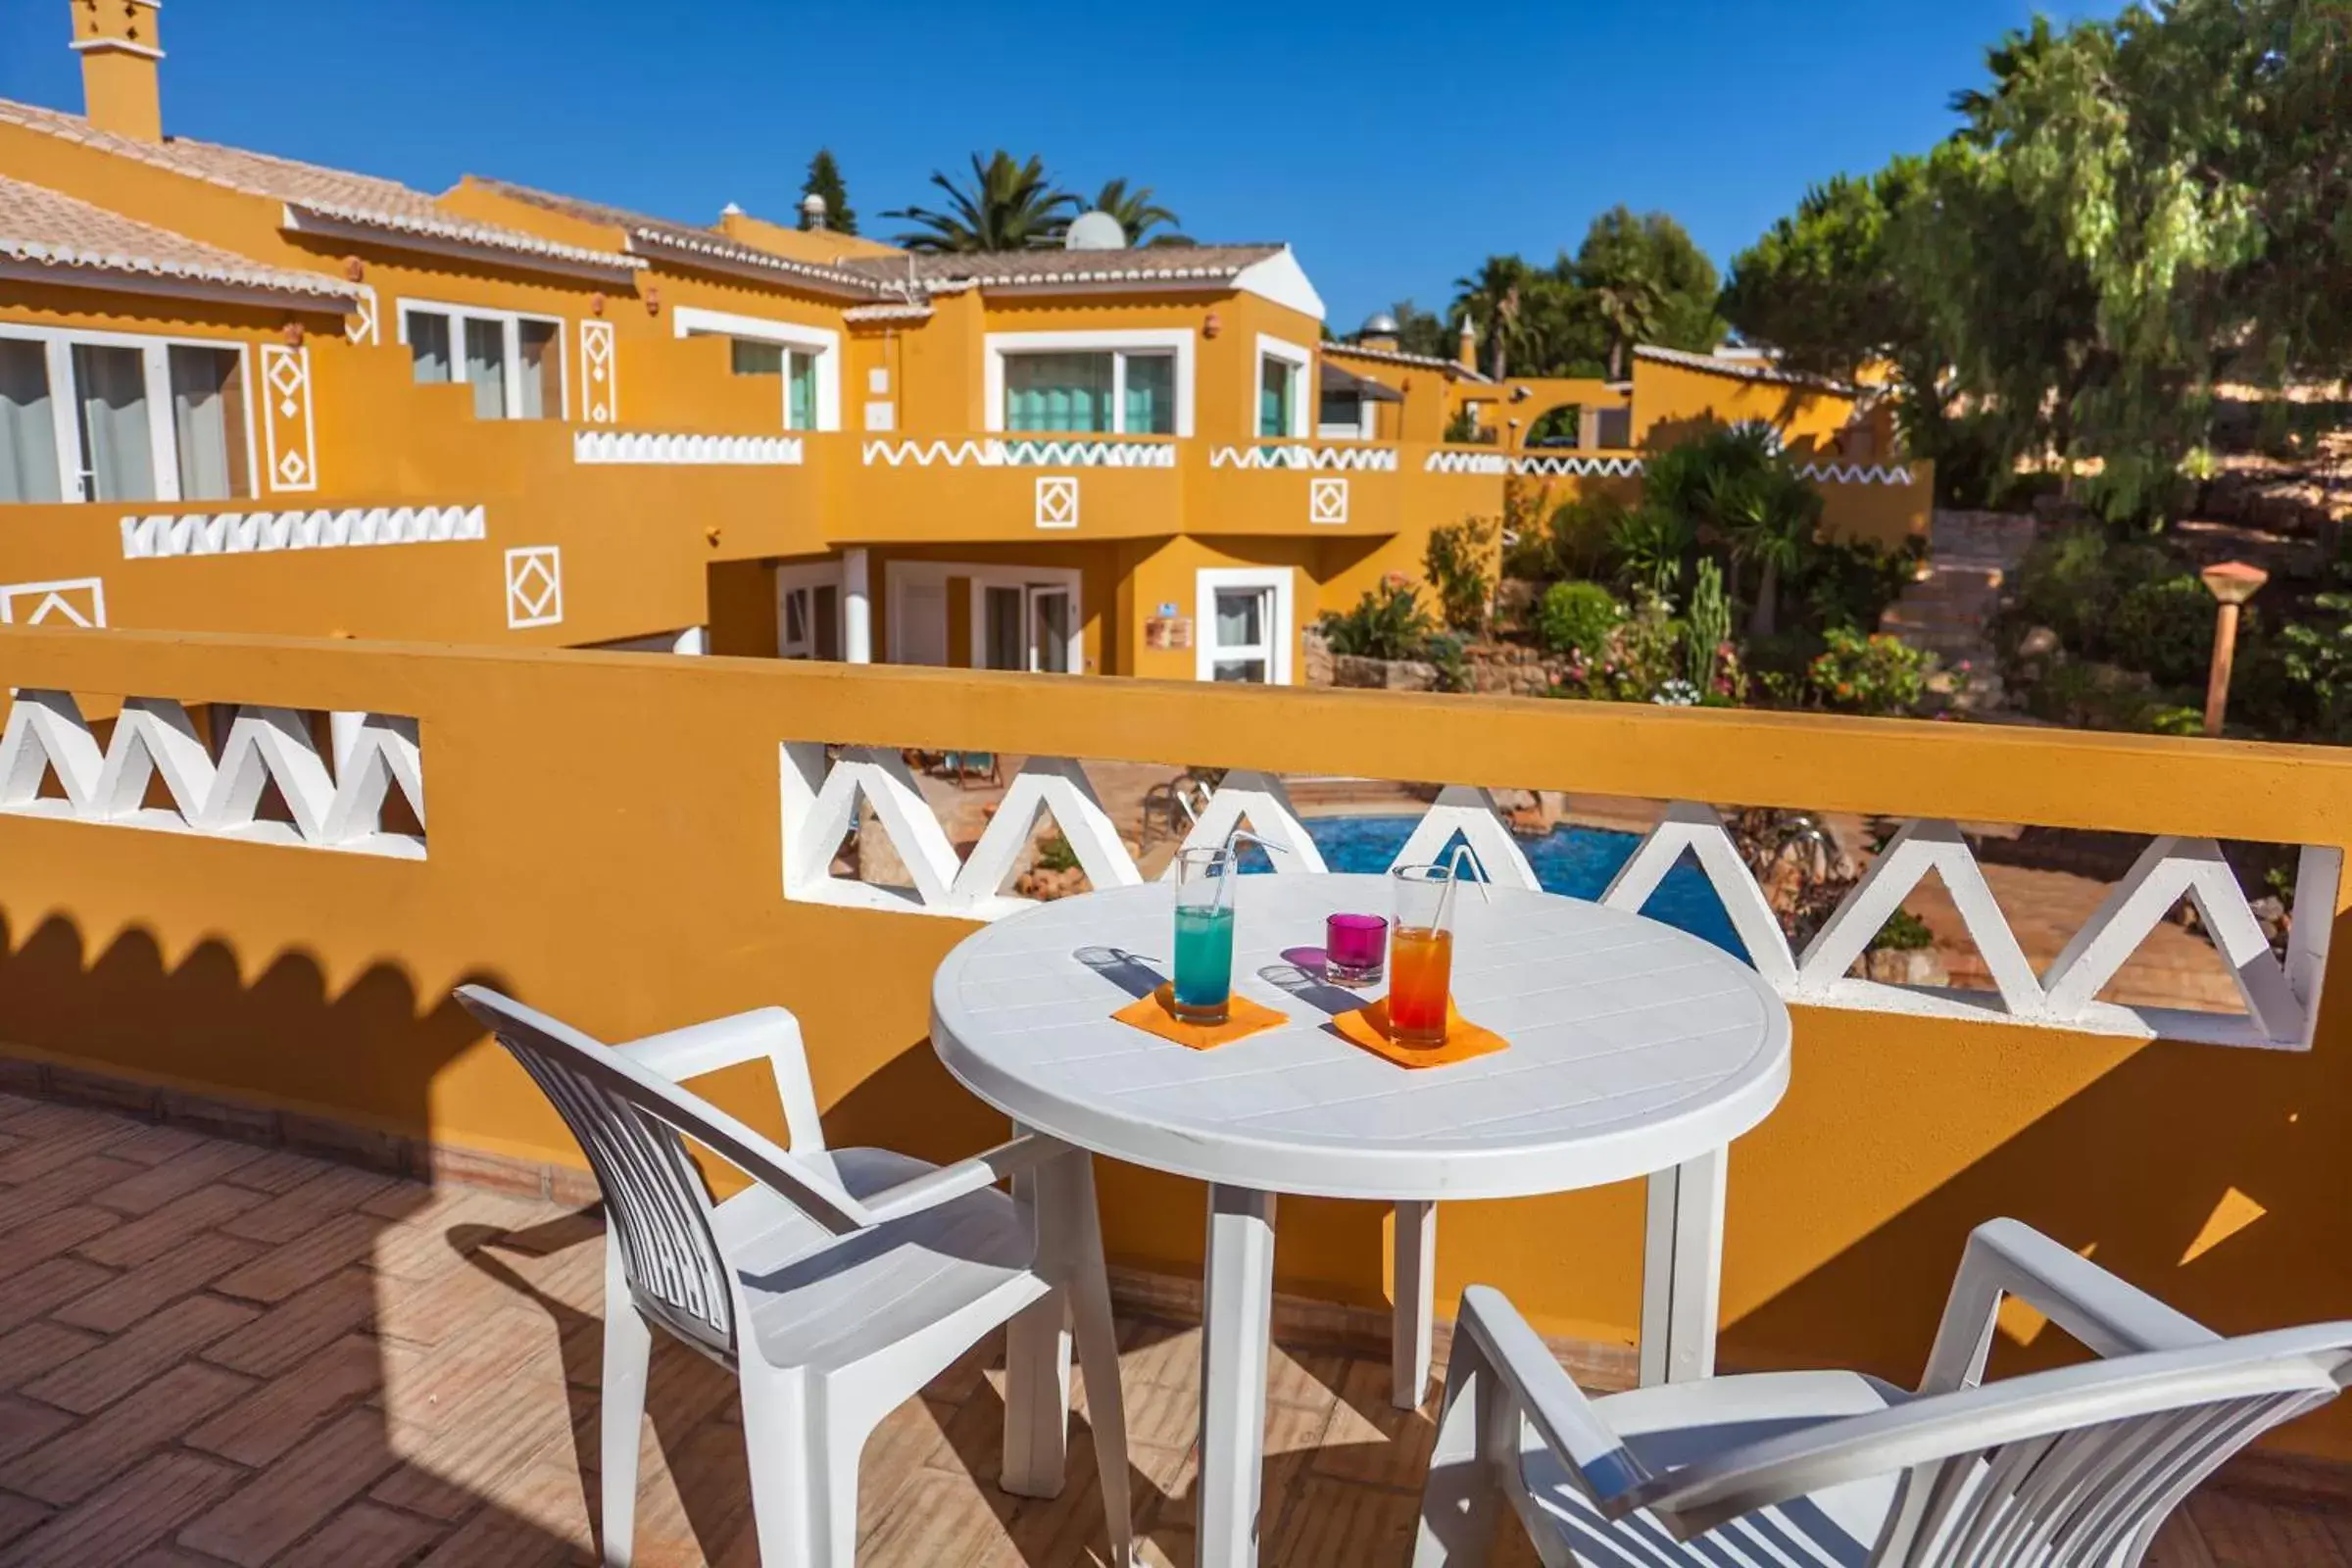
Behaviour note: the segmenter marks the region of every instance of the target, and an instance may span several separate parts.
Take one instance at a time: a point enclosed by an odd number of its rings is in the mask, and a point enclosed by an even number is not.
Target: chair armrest
[[[863,1206],[873,1223],[884,1223],[935,1207],[1070,1152],[1072,1147],[1041,1134],[1025,1134],[979,1154],[937,1169],[864,1198]]]
[[[613,1048],[637,1064],[674,1083],[752,1060],[773,1060],[785,1051],[798,1057],[804,1047],[797,1017],[783,1007],[770,1005],[641,1038]]]
[[[1979,1226],[1969,1237],[1919,1392],[1934,1395],[1982,1384],[2001,1297],[2013,1296],[2038,1310],[2100,1356],[2192,1348],[2215,1343],[2217,1334],[2017,1220],[1995,1219]]]
[[[1469,1335],[1527,1420],[1553,1453],[1566,1462],[1598,1506],[1613,1517],[1630,1509],[1622,1501],[1650,1477],[1648,1471],[1628,1448],[1505,1297],[1492,1287],[1472,1286],[1464,1292],[1455,1328],[1456,1355],[1464,1334]]]

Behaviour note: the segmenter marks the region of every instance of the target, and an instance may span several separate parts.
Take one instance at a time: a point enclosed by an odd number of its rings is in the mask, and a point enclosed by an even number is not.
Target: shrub
[[[1925,695],[1927,678],[1934,668],[1934,657],[1886,634],[1862,635],[1850,628],[1830,628],[1825,635],[1825,651],[1812,662],[1807,680],[1817,700],[1825,707],[1841,711],[1896,716],[1913,711]]]
[[[1885,612],[1914,578],[1926,552],[1923,541],[1907,541],[1903,548],[1891,552],[1871,541],[1824,541],[1816,544],[1789,589],[1804,602],[1810,622],[1822,627],[1844,626],[1866,631],[1876,627]]]
[[[1553,584],[1544,595],[1538,611],[1538,630],[1544,647],[1558,653],[1581,651],[1590,659],[1606,655],[1610,633],[1626,617],[1626,609],[1600,584],[1587,581],[1564,581]]]
[[[1077,868],[1080,862],[1074,849],[1064,835],[1055,832],[1038,842],[1035,863],[1039,868],[1054,871],[1064,871]]]
[[[1615,526],[1628,510],[1622,501],[1604,492],[1564,501],[1540,521],[1520,525],[1502,560],[1503,575],[1541,583],[1589,576],[1600,572],[1608,562]]]
[[[2121,593],[2106,622],[2105,653],[2117,664],[2143,671],[2163,685],[2190,685],[2205,678],[2211,661],[2215,623],[2215,599],[2195,575],[2182,573],[2136,584]]]
[[[1472,633],[1482,629],[1488,619],[1495,583],[1494,571],[1499,524],[1492,518],[1471,517],[1432,529],[1425,551],[1425,565],[1446,626]]]
[[[1933,931],[1924,920],[1907,909],[1898,906],[1868,945],[1872,950],[1904,952],[1925,950],[1934,946]]]
[[[1439,629],[1434,619],[1420,605],[1415,585],[1395,575],[1375,590],[1367,590],[1351,611],[1326,612],[1318,623],[1334,654],[1388,660],[1418,660]]]
[[[1665,506],[1644,501],[1642,506],[1621,513],[1611,523],[1609,551],[1621,580],[1631,585],[1641,585],[1666,596],[1678,591],[1685,559],[1695,546],[1695,528],[1686,517]]]

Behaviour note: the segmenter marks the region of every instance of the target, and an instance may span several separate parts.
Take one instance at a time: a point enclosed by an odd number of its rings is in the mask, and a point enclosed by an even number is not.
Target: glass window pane
[[[466,319],[464,324],[466,380],[472,389],[473,410],[477,418],[492,419],[506,417],[505,360],[505,333],[503,321]]]
[[[1023,634],[1023,591],[1016,587],[990,587],[984,590],[984,610],[983,667],[1002,670],[1024,670],[1028,668],[1027,651]]]
[[[1128,356],[1126,362],[1126,386],[1124,431],[1131,434],[1174,435],[1175,429],[1174,356],[1161,354]]]
[[[1216,645],[1221,648],[1253,648],[1263,645],[1264,601],[1267,591],[1260,589],[1221,590],[1215,594],[1216,624],[1215,629]]]
[[[806,657],[809,640],[808,623],[810,590],[802,588],[787,591],[783,597],[784,621],[780,641],[787,657]]]
[[[63,497],[57,461],[55,415],[48,378],[44,344],[36,341],[0,338],[0,503],[59,502]]]
[[[1261,360],[1259,421],[1258,434],[1262,437],[1288,437],[1292,431],[1293,391],[1298,368],[1289,362],[1268,356]]]
[[[560,416],[563,407],[562,356],[558,339],[561,324],[550,321],[524,319],[517,323],[519,357],[522,368],[519,417],[533,418]]]
[[[1212,677],[1215,682],[1238,683],[1266,683],[1268,678],[1266,662],[1260,659],[1219,660],[1212,665]]]
[[[250,494],[245,467],[247,457],[239,359],[236,351],[174,345],[168,352],[178,478],[182,500],[220,500]]]
[[[1110,431],[1112,355],[1106,353],[1026,354],[1005,357],[1005,428],[1012,431],[1039,433],[1098,433]]]
[[[731,340],[731,370],[735,375],[780,375],[783,368],[783,348],[773,342],[737,338]]]
[[[788,355],[789,368],[785,424],[788,429],[810,430],[815,428],[816,411],[816,354],[806,351],[793,351]]]
[[[453,379],[449,317],[438,314],[411,311],[406,316],[408,341],[411,349],[414,380],[418,383],[446,383]]]
[[[1031,637],[1037,656],[1037,668],[1047,672],[1063,673],[1069,671],[1070,612],[1070,596],[1066,590],[1033,591]]]
[[[156,499],[152,442],[142,356],[138,349],[78,344],[73,348],[74,371],[78,392],[77,411],[86,499],[100,501]]]

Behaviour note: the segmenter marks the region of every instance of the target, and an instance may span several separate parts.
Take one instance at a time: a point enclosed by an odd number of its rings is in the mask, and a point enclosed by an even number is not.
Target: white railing
[[[484,509],[477,505],[269,512],[125,515],[121,520],[122,552],[126,560],[354,547],[372,547],[481,540],[487,535]]]
[[[426,815],[418,726],[414,718],[368,713],[331,714],[331,765],[315,741],[312,715],[280,707],[216,707],[227,725],[217,756],[180,703],[161,699],[125,698],[106,745],[68,693],[19,690],[0,739],[0,812],[417,859],[426,855],[423,835],[383,831],[382,809],[389,792],[397,788],[421,830]],[[259,815],[267,785],[274,785],[292,820],[279,822]],[[160,777],[169,806],[146,806],[151,785]],[[44,778],[54,775],[61,793],[42,795]]]
[[[1801,952],[1794,951],[1714,807],[1673,802],[1599,899],[1607,906],[1640,911],[1678,861],[1689,854],[1716,893],[1758,972],[1792,1004],[2230,1045],[2308,1050],[2325,967],[2342,854],[2314,846],[2301,850],[2295,906],[2315,915],[2294,921],[2286,958],[2276,956],[2234,875],[2213,840],[2158,836],[2054,959],[2036,973],[1954,822],[1921,819],[1905,824]],[[829,765],[823,745],[787,743],[781,749],[785,899],[992,921],[1032,902],[1002,892],[1043,816],[1054,819],[1096,888],[1137,884],[1142,875],[1079,764],[1066,759],[1031,759],[969,855],[961,859],[897,751],[846,750]],[[1992,991],[1888,984],[1848,974],[1886,920],[1932,871],[1943,881],[1995,984]],[[2098,997],[2185,896],[2238,986],[2242,1014],[2130,1005]],[[1278,873],[1324,871],[1326,864],[1277,777],[1235,770],[1193,819],[1185,845],[1218,844],[1239,821],[1291,852],[1271,858]],[[1535,870],[1485,789],[1449,785],[1420,818],[1394,863],[1431,860],[1459,832],[1498,882],[1537,889]],[[895,889],[834,874],[833,859],[859,817],[861,802],[907,869],[911,887]]]
[[[804,442],[800,436],[710,435],[582,429],[573,432],[573,460],[580,465],[751,466],[796,466],[804,463]]]
[[[1211,450],[1210,465],[1212,468],[1274,469],[1327,471],[1368,471],[1393,472],[1398,469],[1398,454],[1394,447],[1277,444],[1245,446],[1224,445]]]
[[[1913,472],[1908,466],[1899,465],[1877,466],[1832,464],[1801,465],[1796,471],[1800,476],[1814,483],[1831,483],[1909,485],[1914,482]]]
[[[1424,471],[1494,476],[1640,477],[1645,470],[1644,459],[1634,455],[1587,455],[1565,452],[1536,452],[1514,453],[1439,450],[1427,454]],[[1909,485],[1915,482],[1913,471],[1904,465],[1844,465],[1833,463],[1800,465],[1795,472],[1812,483]]]
[[[1177,459],[1176,445],[1162,441],[1136,441],[1097,438],[991,437],[954,440],[866,440],[861,447],[861,462],[868,466],[1008,466],[1174,468]]]

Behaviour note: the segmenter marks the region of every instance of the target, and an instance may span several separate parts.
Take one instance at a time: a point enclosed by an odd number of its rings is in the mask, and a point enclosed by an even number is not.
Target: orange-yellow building
[[[1323,304],[1291,251],[1275,243],[923,257],[820,228],[801,232],[731,210],[702,228],[476,176],[436,197],[387,180],[165,134],[157,8],[138,0],[120,8],[73,7],[88,116],[0,102],[0,496],[16,524],[0,537],[0,621],[632,647],[1286,683],[1299,675],[1298,633],[1393,570],[1417,571],[1431,527],[1502,511],[1506,484],[1625,470],[1624,455],[1520,450],[1534,417],[1574,400],[1608,446],[1650,447],[1706,418],[1776,417],[1808,451],[1843,440],[1855,405],[1731,363],[1642,350],[1629,383],[1490,382],[1465,365],[1402,354],[1375,329],[1353,344],[1323,343]],[[1448,446],[1447,425],[1466,409],[1503,434],[1500,446]],[[1924,501],[1875,532],[1924,528]]]

